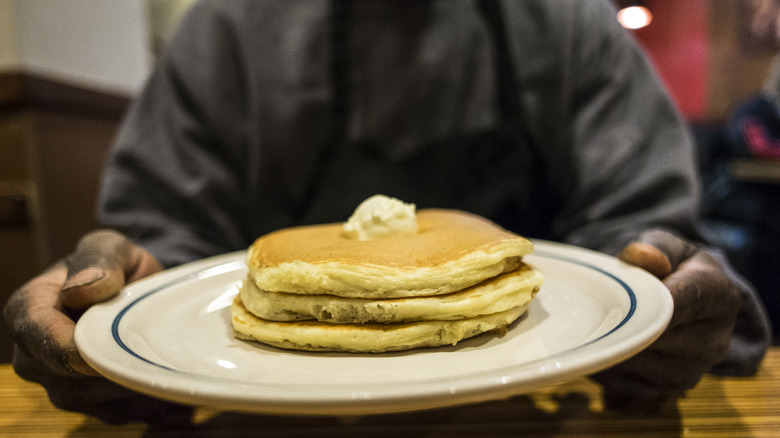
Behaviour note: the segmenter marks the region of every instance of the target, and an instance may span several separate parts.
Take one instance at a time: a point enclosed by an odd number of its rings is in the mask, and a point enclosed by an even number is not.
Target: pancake
[[[456,344],[462,340],[490,331],[502,332],[525,312],[543,280],[543,275],[522,261],[533,250],[533,243],[479,216],[455,210],[425,210],[415,213],[415,205],[379,195],[362,202],[347,222],[282,229],[260,237],[249,248],[246,260],[248,268],[247,277],[231,307],[233,330],[237,338],[256,341],[278,347],[295,350],[376,353]]]
[[[454,210],[422,210],[417,213],[418,233],[385,239],[361,241],[345,238],[342,223],[290,228],[270,233],[257,239],[250,248],[247,255],[248,279],[254,282],[260,290],[296,294],[325,294],[348,298],[381,299],[444,295],[469,287],[505,272],[511,272],[520,266],[522,257],[532,252],[533,244],[528,240],[510,232],[479,216]]]
[[[527,304],[501,312],[453,321],[428,321],[388,324],[333,324],[315,321],[280,322],[264,320],[253,315],[247,311],[238,296],[231,306],[233,328],[236,337],[287,349],[310,351],[332,351],[356,353],[377,353],[456,344],[460,341],[490,331],[502,331],[526,311]]]
[[[338,297],[330,295],[305,295],[263,291],[252,282],[247,281],[241,286],[240,296],[244,305],[249,312],[265,320],[282,321],[315,320],[332,323],[390,323],[427,320],[457,320],[504,311],[525,305],[530,301],[544,279],[541,273],[524,264],[517,270],[494,277],[460,291],[440,296],[386,299],[382,300]]]

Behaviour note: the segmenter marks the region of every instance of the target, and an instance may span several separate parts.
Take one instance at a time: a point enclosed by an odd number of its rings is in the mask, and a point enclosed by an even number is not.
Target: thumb
[[[67,277],[60,294],[61,302],[68,308],[79,309],[110,298],[121,290],[125,284],[161,270],[161,265],[153,256],[142,248],[134,244],[123,234],[110,230],[100,230],[85,235],[78,244],[75,251],[66,261],[68,269]]]
[[[638,238],[627,245],[617,256],[622,260],[642,268],[661,279],[676,271],[680,264],[687,260],[695,254],[697,250],[695,246],[671,233],[658,229],[653,229],[641,233]]]

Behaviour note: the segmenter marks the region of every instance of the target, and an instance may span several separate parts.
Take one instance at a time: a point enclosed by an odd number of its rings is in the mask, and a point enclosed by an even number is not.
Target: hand
[[[626,246],[619,256],[622,260],[643,268],[663,281],[671,293],[674,303],[674,312],[669,326],[652,345],[634,357],[593,377],[604,386],[605,402],[609,407],[627,409],[646,407],[695,386],[703,374],[726,355],[741,301],[740,293],[717,261],[704,250],[665,231],[653,230],[644,233],[635,241]]]
[[[14,368],[21,377],[40,383],[46,388],[53,403],[60,408],[88,413],[109,422],[120,422],[138,419],[144,420],[171,410],[168,403],[146,398],[98,377],[89,377],[98,375],[79,354],[74,341],[75,322],[83,311],[91,305],[110,298],[119,292],[124,285],[159,271],[163,268],[152,255],[129,241],[124,235],[113,231],[101,230],[86,235],[78,244],[75,252],[24,285],[11,296],[3,311],[3,315],[15,341]],[[132,400],[138,400],[137,407]]]

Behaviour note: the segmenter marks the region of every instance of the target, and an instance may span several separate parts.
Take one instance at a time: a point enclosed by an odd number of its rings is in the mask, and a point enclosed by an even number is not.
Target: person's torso
[[[301,9],[287,18],[298,25],[277,27],[277,47],[264,46],[249,65],[256,70],[254,90],[258,90],[256,147],[261,151],[257,161],[258,198],[252,202],[263,207],[257,213],[259,229],[270,221],[294,224],[344,221],[361,200],[378,193],[415,203],[419,207],[457,208],[481,214],[515,230],[532,215],[527,200],[538,198],[528,160],[527,144],[505,125],[516,118],[498,103],[497,93],[517,93],[498,85],[496,37],[476,1],[404,2],[352,2],[352,10],[343,17],[333,16],[327,1],[319,12]],[[333,26],[344,26],[342,36],[334,36]]]

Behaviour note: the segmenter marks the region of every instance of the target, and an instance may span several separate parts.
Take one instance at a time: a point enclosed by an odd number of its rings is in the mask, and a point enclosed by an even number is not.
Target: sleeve
[[[690,238],[697,237],[694,224],[699,200],[699,185],[696,172],[692,139],[686,126],[642,50],[617,22],[613,7],[606,2],[571,2],[561,9],[571,11],[561,18],[560,28],[567,29],[556,61],[563,67],[557,77],[550,75],[543,91],[554,93],[537,100],[542,120],[532,125],[539,127],[536,133],[539,143],[553,145],[542,151],[549,165],[548,175],[555,175],[550,184],[560,204],[559,214],[554,224],[556,236],[564,241],[614,254],[641,231],[658,227],[674,230]]]
[[[110,153],[99,197],[98,216],[102,223],[125,233],[156,256],[166,267],[244,247],[247,241],[242,231],[243,206],[245,142],[243,135],[246,116],[240,54],[240,43],[229,15],[220,10],[219,2],[196,3],[184,18],[166,53],[162,56],[142,92],[133,103]]]
[[[539,44],[522,46],[541,60],[520,68],[527,89],[523,97],[528,125],[544,163],[547,182],[560,207],[554,225],[555,239],[615,254],[644,230],[660,228],[710,247],[698,231],[700,192],[693,141],[687,127],[640,47],[617,23],[613,7],[605,1],[562,1],[542,1],[531,26],[536,33],[523,36]],[[713,250],[741,293],[743,302],[728,359],[716,369],[732,374],[749,374],[755,371],[770,342],[768,318],[755,289],[735,272],[725,258]],[[567,29],[563,32],[552,33],[554,29]]]

